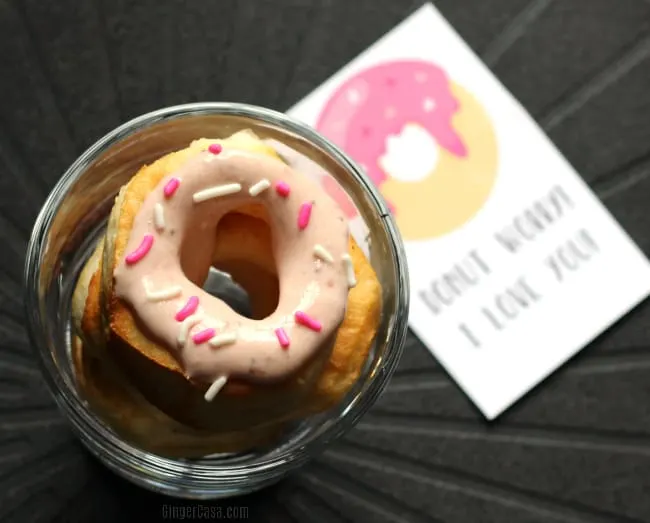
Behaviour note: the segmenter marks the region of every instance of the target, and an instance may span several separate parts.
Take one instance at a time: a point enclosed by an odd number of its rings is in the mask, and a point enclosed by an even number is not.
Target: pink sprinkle
[[[299,229],[304,230],[309,223],[313,205],[312,201],[307,203],[303,203],[300,208],[299,212],[298,221],[298,225]]]
[[[176,191],[178,188],[180,184],[180,180],[177,178],[171,178],[169,182],[165,185],[163,191],[166,198],[170,198]]]
[[[211,328],[208,328],[193,335],[192,337],[194,344],[200,344],[205,342],[209,340],[215,336],[215,329]]]
[[[317,332],[320,332],[322,328],[322,324],[318,321],[312,318],[303,312],[298,311],[294,315],[297,323]]]
[[[127,255],[125,259],[126,263],[130,265],[136,263],[142,259],[150,250],[153,244],[154,239],[153,235],[146,233],[141,243],[137,249],[128,255]]]
[[[279,328],[275,330],[275,332],[276,336],[282,348],[288,348],[290,344],[290,341],[288,336],[286,332],[283,328]]]
[[[223,148],[221,144],[212,144],[208,147],[208,151],[213,154],[216,155],[222,152]]]
[[[199,303],[199,299],[195,296],[191,296],[188,300],[186,304],[176,313],[175,318],[178,322],[182,322],[188,317],[192,315],[197,310]]]
[[[281,181],[277,183],[275,187],[276,191],[279,195],[283,197],[287,197],[290,193],[290,187],[288,183]]]

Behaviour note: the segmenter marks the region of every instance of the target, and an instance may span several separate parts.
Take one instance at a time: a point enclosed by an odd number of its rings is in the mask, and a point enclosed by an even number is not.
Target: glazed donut
[[[119,230],[114,247],[115,300],[110,324],[129,327],[123,330],[126,342],[135,345],[141,342],[131,335],[137,317],[143,329],[173,351],[167,353],[180,363],[189,378],[210,383],[227,380],[232,376],[250,381],[277,381],[296,371],[312,357],[325,339],[335,333],[343,319],[350,284],[348,277],[349,256],[347,223],[338,207],[312,183],[278,160],[231,149],[214,148],[214,152],[204,152],[191,159],[175,172],[159,181],[137,175],[129,186],[129,197],[120,210]],[[279,304],[275,312],[263,319],[253,320],[240,316],[222,301],[211,296],[191,281],[203,282],[213,261],[215,232],[222,217],[238,208],[259,201],[268,213],[280,286]],[[134,207],[142,198],[142,204],[134,215]]]
[[[382,192],[394,215],[401,233],[408,240],[422,240],[446,234],[461,226],[478,212],[490,195],[497,175],[497,149],[495,133],[484,109],[470,94],[449,79],[445,71],[430,62],[415,60],[402,60],[383,63],[355,74],[338,88],[326,103],[316,125],[317,130],[341,147],[355,160]],[[330,179],[324,179],[324,187],[342,207],[349,219],[356,215],[356,210],[345,193]]]
[[[225,140],[197,140],[187,149],[166,156],[139,171],[121,191],[112,210],[104,240],[86,266],[73,298],[73,314],[84,352],[111,359],[141,395],[165,416],[164,431],[176,422],[199,432],[188,436],[180,446],[186,454],[237,449],[268,438],[286,421],[330,407],[354,385],[367,356],[379,322],[381,290],[373,269],[351,237],[342,211],[313,183],[281,162],[271,148],[249,133],[239,133]],[[226,271],[253,296],[253,319],[244,318],[199,287],[212,264]],[[102,387],[87,387],[99,395],[124,397]],[[108,326],[108,349],[101,348],[102,325]],[[92,381],[93,374],[79,362],[79,371]],[[221,431],[221,436],[205,438],[206,431]]]

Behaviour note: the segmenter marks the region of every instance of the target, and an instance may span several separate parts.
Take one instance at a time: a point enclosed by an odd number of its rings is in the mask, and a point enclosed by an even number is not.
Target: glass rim
[[[166,473],[200,472],[206,488],[215,478],[234,481],[280,468],[286,470],[298,466],[326,444],[352,428],[382,392],[399,361],[407,333],[410,290],[405,251],[400,234],[383,198],[370,180],[344,152],[309,126],[280,112],[249,104],[222,102],[202,102],[165,107],[136,117],[107,133],[83,152],[64,173],[49,194],[35,221],[27,247],[24,271],[25,313],[30,344],[36,353],[41,372],[57,404],[65,413],[74,430],[92,452],[97,454],[101,448],[106,454],[100,459],[116,472],[143,486],[142,467],[156,466]],[[46,239],[52,223],[70,189],[95,159],[125,138],[160,122],[200,115],[218,115],[247,117],[296,135],[324,154],[349,173],[363,188],[386,236],[397,278],[394,295],[396,310],[400,320],[388,318],[390,326],[386,354],[374,365],[382,372],[372,372],[357,395],[345,405],[339,405],[340,417],[298,448],[289,448],[254,464],[215,464],[203,465],[198,462],[185,463],[181,460],[161,456],[139,449],[115,434],[103,423],[89,413],[82,400],[58,371],[51,351],[43,349],[49,345],[42,319],[39,295],[41,264]]]

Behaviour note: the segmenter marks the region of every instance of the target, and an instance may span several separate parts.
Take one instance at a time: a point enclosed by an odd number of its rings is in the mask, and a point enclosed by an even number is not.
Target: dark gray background
[[[248,102],[285,110],[422,3],[393,0],[136,0],[0,0],[0,294],[0,449],[0,513],[6,521],[110,521],[159,518],[166,500],[135,488],[112,476],[82,450],[56,411],[36,368],[24,333],[20,287],[24,251],[32,222],[49,189],[72,160],[97,138],[126,119],[163,106],[191,101],[224,100]],[[650,521],[650,306],[645,303],[492,425],[487,424],[414,336],[409,339],[403,361],[386,394],[353,432],[297,475],[274,488],[226,504],[248,505],[250,521],[287,522],[313,521],[515,523]],[[650,1],[637,0],[440,0],[436,5],[541,125],[647,254],[650,250],[650,38]],[[595,287],[592,299],[607,299]]]

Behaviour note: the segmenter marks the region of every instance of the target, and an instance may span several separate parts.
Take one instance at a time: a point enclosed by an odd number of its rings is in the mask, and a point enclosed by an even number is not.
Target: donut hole
[[[266,318],[276,310],[279,302],[279,285],[276,266],[272,248],[272,238],[265,208],[250,205],[226,214],[219,222],[216,231],[216,239],[211,260],[205,260],[210,264],[207,273],[198,266],[206,267],[202,261],[197,264],[189,253],[186,258],[182,255],[182,265],[186,274],[192,281],[199,282],[207,292],[226,303],[240,315],[257,320]]]
[[[247,260],[223,260],[211,269],[204,289],[211,294],[227,303],[231,308],[241,315],[256,320],[264,319],[273,313],[277,308],[279,300],[279,284],[276,275],[262,269],[254,263]]]
[[[247,291],[233,279],[230,273],[223,266],[221,269],[214,267],[210,267],[208,275],[203,285],[203,289],[214,297],[223,301],[229,305],[233,310],[242,316],[249,318],[253,318],[253,312],[250,297]]]

